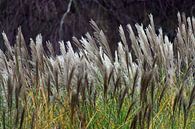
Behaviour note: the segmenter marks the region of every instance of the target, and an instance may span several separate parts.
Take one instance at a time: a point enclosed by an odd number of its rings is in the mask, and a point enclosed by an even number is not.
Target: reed
[[[16,42],[12,47],[4,31],[2,34],[6,48],[6,52],[0,51],[0,128],[83,128],[138,128],[142,129],[147,128],[191,128],[195,126],[194,120],[195,112],[194,102],[195,92],[195,17],[190,17],[186,18],[185,14],[178,13],[178,23],[177,34],[173,42],[170,42],[168,37],[163,32],[161,28],[156,32],[152,14],[149,15],[150,23],[146,28],[138,24],[135,25],[137,32],[134,32],[131,26],[127,24],[128,38],[122,26],[119,26],[119,35],[121,39],[118,43],[118,47],[112,55],[108,41],[104,33],[92,19],[90,23],[95,32],[92,35],[88,33],[79,40],[73,36],[73,43],[69,42],[59,42],[61,55],[55,55],[54,50],[50,42],[46,43],[47,50],[43,47],[42,38],[40,34],[36,37],[36,40],[30,39],[30,53],[25,43],[20,27],[16,38]],[[73,49],[72,44],[76,46],[78,50]]]

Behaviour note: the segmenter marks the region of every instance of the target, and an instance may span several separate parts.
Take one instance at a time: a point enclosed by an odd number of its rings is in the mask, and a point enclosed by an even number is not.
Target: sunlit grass
[[[119,32],[122,41],[118,43],[118,47],[113,58],[109,46],[103,31],[98,28],[94,21],[90,22],[95,31],[93,36],[87,33],[80,41],[74,37],[74,43],[77,47],[78,51],[74,51],[69,41],[65,47],[63,42],[60,42],[61,55],[56,56],[50,43],[47,43],[48,52],[43,49],[42,42],[42,36],[38,35],[35,42],[31,39],[30,48],[32,54],[29,54],[20,29],[19,29],[15,46],[11,46],[5,34],[3,34],[7,51],[5,52],[0,51],[0,71],[1,75],[0,79],[1,83],[0,88],[0,128],[29,128],[33,129],[64,128],[70,128],[74,129],[79,128],[87,128],[91,129],[98,128],[113,128],[117,129],[132,128],[130,129],[139,128],[157,129],[162,128],[193,128],[195,125],[195,108],[194,104],[195,94],[195,79],[194,75],[195,55],[195,39],[194,34],[195,30],[192,26],[195,22],[194,18],[189,19],[185,22],[186,18],[183,14],[182,22],[178,12],[179,25],[177,33],[174,43],[170,43],[167,37],[163,35],[161,28],[157,36],[153,22],[152,15],[150,15],[151,24],[145,29],[140,25],[136,24],[138,35],[135,35],[130,25],[126,26],[129,32],[129,37],[132,43],[132,50],[129,50],[126,37],[122,26],[119,27]]]

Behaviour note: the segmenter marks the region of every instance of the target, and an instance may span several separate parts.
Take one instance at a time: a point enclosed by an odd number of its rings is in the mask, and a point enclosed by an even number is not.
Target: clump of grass
[[[133,31],[131,25],[127,25],[132,50],[130,49],[122,26],[119,27],[119,34],[122,40],[118,44],[118,48],[113,56],[109,47],[107,39],[102,30],[98,27],[94,21],[90,22],[95,31],[93,35],[87,34],[79,40],[75,37],[73,37],[74,44],[76,45],[78,50],[74,51],[69,41],[65,46],[63,42],[59,42],[60,44],[61,55],[56,56],[50,42],[47,43],[48,51],[44,51],[41,34],[37,36],[36,41],[30,40],[30,53],[29,53],[20,28],[19,29],[15,45],[11,46],[4,32],[3,35],[7,52],[0,51],[0,113],[0,128],[133,128],[190,128],[195,126],[194,119],[195,78],[194,74],[195,56],[195,21],[194,17],[187,19],[183,13],[182,18],[178,12],[178,19],[179,23],[177,31],[177,36],[172,44],[166,35],[164,35],[162,29],[156,32],[152,15],[149,15],[151,23],[144,29],[142,25],[136,24],[137,32],[137,36]]]

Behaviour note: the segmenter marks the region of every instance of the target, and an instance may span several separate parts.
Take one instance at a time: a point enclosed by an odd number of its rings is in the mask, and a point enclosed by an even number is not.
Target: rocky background
[[[119,40],[118,27],[121,24],[124,28],[129,22],[133,27],[135,23],[143,23],[143,25],[148,25],[148,14],[152,13],[154,17],[154,21],[157,29],[161,27],[163,28],[164,33],[168,35],[171,40],[172,40],[175,34],[177,23],[177,11],[185,12],[186,16],[195,16],[195,0],[0,0],[0,32],[5,32],[13,45],[15,40],[15,36],[17,32],[18,27],[21,26],[25,39],[27,44],[29,44],[29,38],[35,38],[37,34],[42,33],[44,41],[51,41],[54,47],[57,55],[59,52],[59,46],[57,42],[60,40],[68,41],[69,40],[71,41],[73,35],[79,38],[87,32],[93,33],[93,30],[89,23],[90,19],[93,19],[97,24],[103,30],[107,36],[110,45],[112,50],[116,49],[116,44]],[[0,47],[4,50],[5,48],[3,44],[2,36],[0,36]]]

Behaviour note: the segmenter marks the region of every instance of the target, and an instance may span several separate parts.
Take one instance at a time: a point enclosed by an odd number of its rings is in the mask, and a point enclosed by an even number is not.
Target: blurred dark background
[[[87,32],[93,32],[92,27],[91,29],[89,22],[92,18],[105,33],[107,37],[112,50],[116,48],[116,44],[119,40],[118,27],[121,24],[124,28],[129,22],[133,27],[135,23],[142,23],[147,26],[148,22],[148,14],[152,13],[154,17],[154,21],[157,29],[162,26],[164,33],[168,35],[170,39],[173,39],[177,25],[177,18],[176,16],[178,11],[183,12],[188,16],[195,16],[195,0],[0,0],[0,32],[5,31],[12,45],[13,45],[15,41],[15,37],[17,33],[17,29],[20,25],[25,38],[27,44],[29,44],[29,38],[35,38],[37,34],[41,33],[43,37],[44,42],[50,40],[52,43],[56,51],[59,55],[59,47],[57,42],[60,40],[68,41],[69,40],[71,41],[73,35],[79,38]],[[2,36],[0,36],[0,45],[1,49],[4,49],[3,43]],[[70,5],[70,9],[68,13],[66,13],[68,9],[68,5]],[[63,20],[64,13],[66,15]]]

